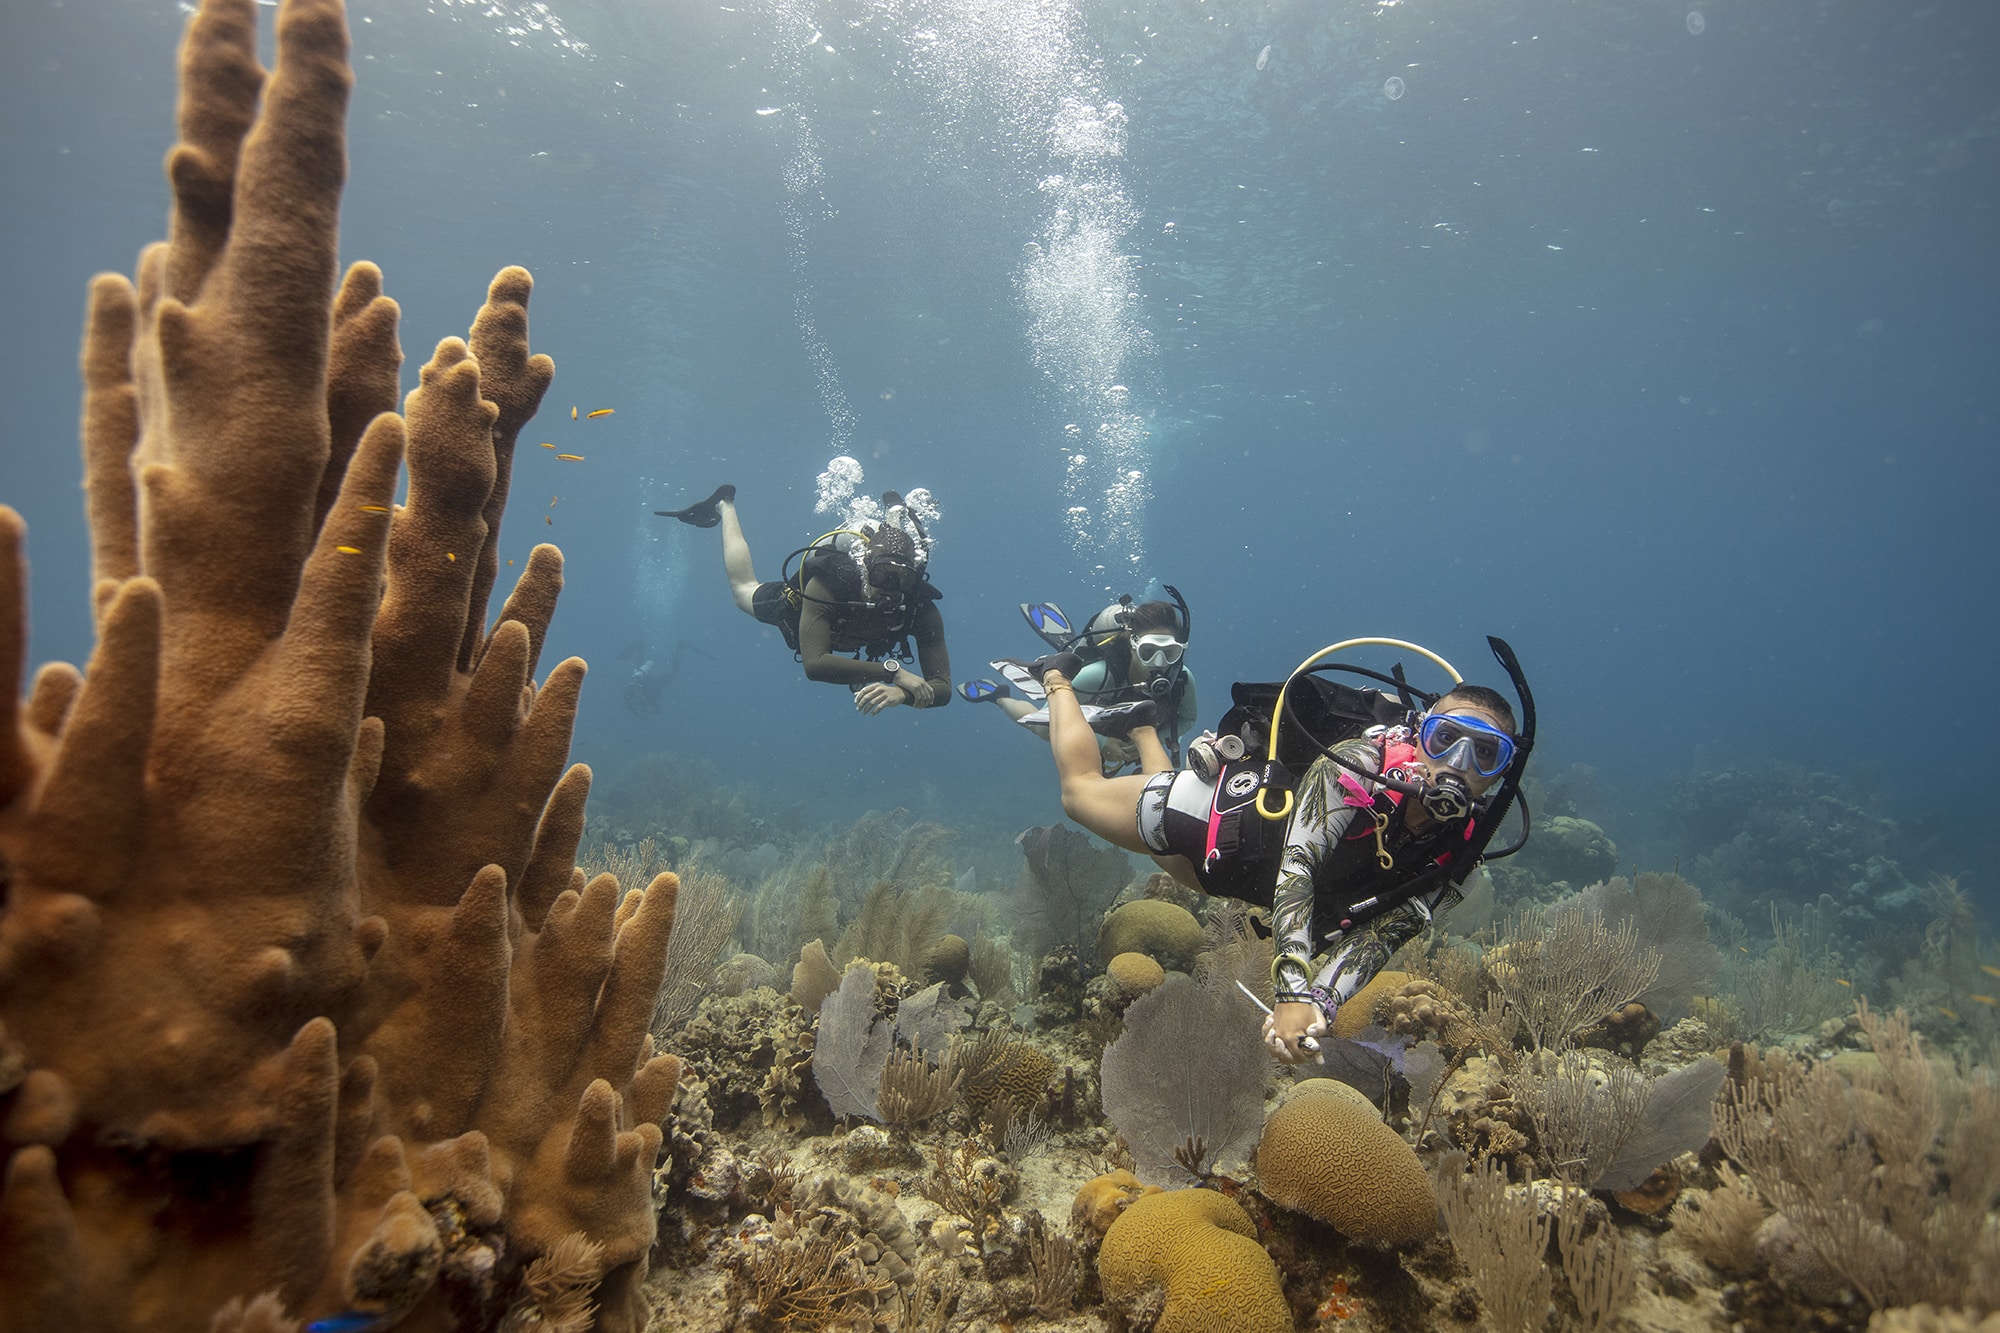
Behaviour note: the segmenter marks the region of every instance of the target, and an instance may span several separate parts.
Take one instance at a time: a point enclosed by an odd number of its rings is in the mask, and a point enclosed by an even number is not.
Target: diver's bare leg
[[[1011,719],[1018,721],[1036,710],[1032,704],[1025,700],[1010,696],[993,701]]]
[[[754,615],[753,598],[759,582],[754,571],[752,557],[733,502],[721,499],[716,505],[721,521],[725,571],[735,603],[744,613]]]
[[[1156,730],[1151,726],[1135,727],[1129,737],[1137,751],[1140,774],[1148,776],[1173,769],[1173,765],[1165,750]]]
[[[1092,833],[1125,850],[1151,855],[1138,833],[1138,803],[1148,778],[1139,774],[1108,778],[1102,773],[1099,745],[1067,680],[1052,670],[1044,678],[1049,716],[1049,738],[1061,786],[1061,800],[1067,816]]]

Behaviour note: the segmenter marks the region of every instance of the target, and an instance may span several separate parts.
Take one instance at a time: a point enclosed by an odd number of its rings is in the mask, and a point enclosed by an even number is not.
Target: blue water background
[[[1033,655],[1015,603],[1053,597],[1078,611],[1159,578],[1188,594],[1209,720],[1231,678],[1272,679],[1332,639],[1382,633],[1430,644],[1475,679],[1496,679],[1481,635],[1512,640],[1541,701],[1544,772],[1595,765],[1604,823],[1630,862],[1663,869],[1680,853],[1661,793],[1700,769],[1794,762],[1843,774],[1859,799],[1924,831],[1922,861],[1989,895],[2000,714],[1991,704],[2000,492],[1995,432],[2000,9],[1988,3],[1407,3],[919,4],[455,4],[359,3],[344,253],[380,262],[404,311],[405,385],[436,339],[463,331],[495,269],[516,262],[534,271],[533,343],[557,359],[557,386],[524,437],[502,556],[559,541],[569,576],[550,649],[592,662],[575,752],[606,772],[652,748],[701,758],[766,801],[832,819],[888,804],[996,836],[1058,814],[1046,749],[981,707],[860,718],[839,689],[806,683],[776,637],[730,606],[714,535],[651,517],[735,481],[762,575],[828,522],[813,515],[814,479],[838,445],[864,462],[869,489],[929,487],[942,507],[934,569],[960,679],[993,654]],[[0,365],[10,409],[0,494],[32,523],[34,661],[88,654],[88,565],[77,482],[75,357],[86,281],[163,233],[177,9],[164,3],[19,1],[1,54]],[[1097,292],[1135,350],[1065,387],[1035,363],[1034,311],[1021,283],[1075,161],[1046,135],[1052,88],[1123,109],[1123,151],[1086,164],[1131,210],[1113,249],[1133,260],[1126,292]],[[1088,428],[1108,378],[1144,425],[1142,547],[1072,538],[1064,425]],[[628,644],[661,658],[692,642],[655,718],[622,707]],[[931,31],[993,32],[958,84],[924,63]],[[1092,291],[1052,317],[1088,349]],[[570,405],[617,414],[572,425]],[[587,456],[560,464],[542,439]],[[1023,36],[1006,15],[1049,20]]]

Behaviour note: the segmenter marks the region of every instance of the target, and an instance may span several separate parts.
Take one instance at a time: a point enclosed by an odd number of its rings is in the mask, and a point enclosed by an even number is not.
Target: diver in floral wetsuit
[[[1357,928],[1344,929],[1343,914],[1376,891],[1372,886],[1410,877],[1431,865],[1449,865],[1459,845],[1473,838],[1477,818],[1471,804],[1498,780],[1513,758],[1513,710],[1503,696],[1482,686],[1460,686],[1442,697],[1421,718],[1414,733],[1406,727],[1378,727],[1333,748],[1352,768],[1325,757],[1313,761],[1299,784],[1273,895],[1272,927],[1277,951],[1272,970],[1276,1007],[1266,1025],[1266,1041],[1288,1063],[1317,1058],[1311,1040],[1325,1034],[1339,1004],[1351,998],[1401,946],[1462,897],[1450,877]],[[1435,784],[1442,778],[1457,777],[1470,797],[1463,812],[1441,820],[1424,801],[1408,799],[1402,791],[1368,782],[1356,769]],[[1311,959],[1323,949],[1327,958],[1315,976]]]
[[[1496,799],[1503,805],[1518,783],[1514,713],[1504,696],[1482,686],[1458,685],[1405,724],[1377,724],[1314,760],[1295,785],[1281,844],[1264,833],[1267,820],[1252,806],[1262,799],[1264,764],[1217,751],[1214,736],[1189,744],[1189,768],[1107,778],[1099,769],[1097,744],[1069,680],[1082,665],[1073,654],[1056,654],[1032,664],[1049,700],[1050,734],[1066,814],[1086,829],[1127,850],[1147,854],[1178,879],[1209,894],[1234,897],[1273,908],[1275,1007],[1264,1032],[1272,1053],[1291,1063],[1317,1059],[1316,1039],[1328,1030],[1333,1011],[1378,971],[1394,949],[1460,897],[1456,887],[1483,851],[1499,809],[1482,814],[1481,796],[1508,778]],[[1400,706],[1369,690],[1352,695],[1382,702],[1375,716],[1400,715]],[[1323,950],[1329,958],[1315,977],[1311,959]]]

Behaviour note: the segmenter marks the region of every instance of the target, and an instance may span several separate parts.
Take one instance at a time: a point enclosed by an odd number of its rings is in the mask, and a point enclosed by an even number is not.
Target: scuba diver
[[[714,655],[683,639],[676,643],[670,662],[663,670],[656,660],[646,655],[644,641],[635,641],[620,652],[618,660],[635,662],[634,668],[623,689],[623,701],[629,712],[646,716],[659,714],[661,697],[667,685],[677,679],[685,654],[691,652],[714,661]]]
[[[1520,725],[1505,695],[1464,681],[1446,662],[1416,645],[1394,640],[1353,640],[1316,653],[1281,684],[1236,684],[1219,730],[1190,741],[1186,769],[1107,778],[1072,682],[1082,663],[1072,652],[1049,655],[1031,665],[1047,696],[1051,743],[1068,817],[1128,852],[1142,853],[1192,888],[1269,908],[1277,948],[1272,973],[1277,1003],[1263,1030],[1268,1048],[1287,1064],[1312,1060],[1339,1004],[1354,996],[1400,946],[1461,898],[1460,887],[1482,861],[1514,854],[1527,839],[1528,812],[1519,787],[1536,729],[1533,697],[1510,647],[1488,638],[1522,705]],[[1404,678],[1322,660],[1341,649],[1368,643],[1411,649],[1442,665],[1454,685],[1437,696],[1416,690]],[[1512,807],[1519,803],[1523,825],[1519,840],[1498,853],[1485,850]],[[1367,676],[1392,690],[1354,688],[1316,674],[1331,669]]]
[[[1103,609],[1080,630],[1055,603],[1022,603],[1020,610],[1030,625],[1054,650],[1074,652],[1085,664],[1071,682],[1099,738],[1104,771],[1111,775],[1131,764],[1148,773],[1171,765],[1182,735],[1195,729],[1199,717],[1195,681],[1184,657],[1191,638],[1191,615],[1179,591],[1168,584],[1164,590],[1174,599],[1137,602],[1128,594]],[[1040,684],[1024,662],[1000,658],[991,664],[1002,679],[979,678],[961,683],[957,691],[970,702],[994,702],[1008,717],[1046,739],[1049,724]],[[1156,764],[1145,751],[1153,745],[1162,751]],[[1154,735],[1144,740],[1135,733],[1143,727]]]
[[[704,501],[677,511],[654,511],[698,528],[722,527],[724,567],[737,608],[779,629],[810,680],[846,685],[854,694],[857,711],[873,716],[895,706],[943,707],[952,695],[943,621],[934,603],[943,595],[924,578],[930,541],[917,515],[894,490],[881,496],[885,516],[831,532],[787,556],[778,581],[759,582],[734,504],[735,486],[723,485]],[[915,661],[921,670],[910,672],[904,664]]]

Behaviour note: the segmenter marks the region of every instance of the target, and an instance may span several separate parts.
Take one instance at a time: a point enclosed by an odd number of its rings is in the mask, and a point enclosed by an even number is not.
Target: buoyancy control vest
[[[805,602],[814,601],[831,620],[836,650],[861,652],[872,662],[893,656],[901,660],[915,660],[909,640],[922,611],[944,595],[918,570],[917,584],[902,596],[869,600],[860,558],[868,540],[868,533],[842,529],[824,536],[787,556],[782,572],[784,606],[779,628],[795,657],[800,651],[799,629]],[[815,580],[830,596],[820,597],[806,591]]]

